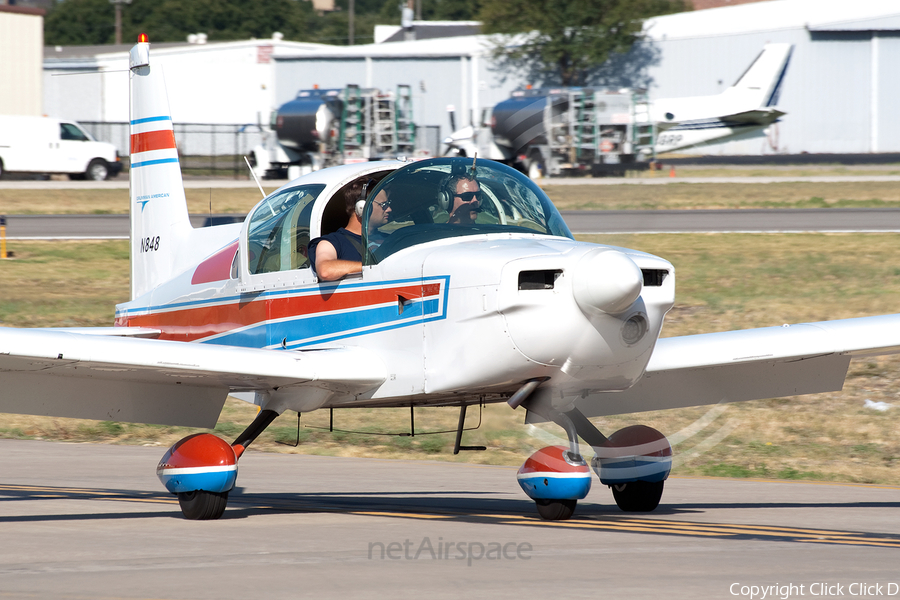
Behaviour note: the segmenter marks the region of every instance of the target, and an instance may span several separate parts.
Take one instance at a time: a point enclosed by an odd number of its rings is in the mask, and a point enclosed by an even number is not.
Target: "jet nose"
[[[606,248],[599,248],[586,253],[573,268],[573,295],[580,308],[587,314],[595,314],[599,312],[609,314],[621,313],[633,304],[641,294],[643,285],[643,276],[639,267],[627,256],[621,252]]]

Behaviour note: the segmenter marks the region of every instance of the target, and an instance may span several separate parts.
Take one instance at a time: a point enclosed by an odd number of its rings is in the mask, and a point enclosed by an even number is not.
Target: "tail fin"
[[[142,33],[138,42],[132,49],[130,56],[130,127],[131,149],[130,184],[131,242],[131,296],[135,299],[187,268],[193,256],[189,249],[192,230],[187,209],[182,177],[163,73],[160,65],[151,66],[149,58],[149,41]]]
[[[732,89],[738,92],[743,98],[747,99],[752,97],[754,106],[760,108],[773,106],[777,103],[780,90],[788,65],[792,53],[793,45],[788,43],[766,44],[760,54],[734,85]]]

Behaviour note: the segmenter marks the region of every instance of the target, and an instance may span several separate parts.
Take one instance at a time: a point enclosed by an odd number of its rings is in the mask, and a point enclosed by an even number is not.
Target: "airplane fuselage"
[[[545,235],[502,233],[447,238],[411,246],[374,265],[365,266],[361,274],[335,282],[319,282],[309,268],[254,275],[242,281],[232,263],[240,258],[237,240],[188,271],[117,310],[117,325],[158,329],[161,339],[280,350],[288,352],[361,345],[376,351],[385,364],[387,377],[383,384],[365,396],[335,394],[312,398],[302,393],[282,404],[301,413],[325,406],[380,404],[439,403],[491,394],[500,399],[531,379],[548,378],[566,399],[587,391],[628,389],[642,374],[674,297],[674,270],[669,262],[648,254]],[[642,276],[640,295],[613,314],[592,307],[575,292],[581,278],[617,278],[616,269],[633,262]]]

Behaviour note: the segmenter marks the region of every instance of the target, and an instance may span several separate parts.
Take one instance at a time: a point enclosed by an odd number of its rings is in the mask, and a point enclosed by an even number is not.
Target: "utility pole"
[[[349,0],[348,15],[348,45],[354,45],[354,38],[355,30],[354,32],[355,4],[355,0]]]
[[[122,4],[131,4],[132,0],[109,0],[111,4],[113,4],[115,8],[115,45],[122,45]]]

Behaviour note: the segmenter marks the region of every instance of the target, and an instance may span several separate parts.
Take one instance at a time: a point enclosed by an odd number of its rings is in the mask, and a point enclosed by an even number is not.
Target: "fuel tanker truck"
[[[653,155],[655,129],[649,117],[648,101],[644,93],[631,90],[610,91],[587,88],[543,88],[514,91],[509,98],[495,105],[479,127],[471,126],[457,131],[445,140],[450,153],[467,156],[477,152],[478,156],[501,161],[526,173],[531,177],[588,174],[595,175],[623,175],[626,170],[647,168]]]
[[[263,144],[253,149],[250,160],[251,165],[258,176],[271,179],[293,178],[328,166],[392,158],[402,155],[413,157],[423,153],[416,145],[416,127],[412,119],[412,105],[410,87],[402,84],[395,91],[387,91],[351,85],[341,89],[315,89],[299,91],[294,99],[284,104],[273,113],[269,131]]]

